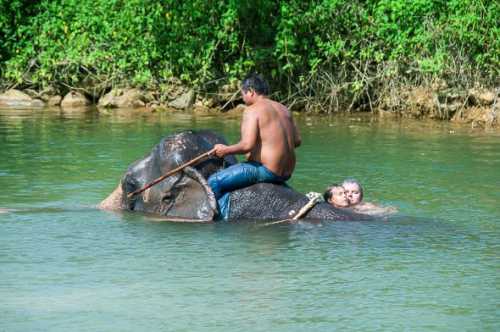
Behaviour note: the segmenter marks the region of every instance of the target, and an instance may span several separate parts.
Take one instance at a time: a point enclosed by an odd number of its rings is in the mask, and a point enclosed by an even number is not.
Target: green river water
[[[300,192],[321,191],[329,184],[352,176],[364,183],[366,200],[397,207],[400,212],[387,220],[372,222],[304,222],[263,227],[256,223],[187,224],[160,222],[139,214],[103,212],[93,207],[111,192],[130,163],[142,157],[164,136],[178,130],[210,128],[222,133],[231,143],[239,138],[239,117],[234,115],[148,114],[119,110],[100,113],[95,110],[70,112],[58,110],[0,110],[0,331],[420,331],[500,331],[500,239],[500,135],[437,122],[381,121],[366,117],[297,117],[304,143],[298,150],[298,165],[290,184]]]

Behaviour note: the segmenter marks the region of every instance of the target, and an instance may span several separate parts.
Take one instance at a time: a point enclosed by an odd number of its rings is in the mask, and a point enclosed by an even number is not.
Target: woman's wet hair
[[[253,73],[253,74],[248,75],[245,79],[244,78],[241,84],[241,89],[245,92],[247,92],[251,90],[255,91],[257,94],[266,96],[270,94],[270,90],[269,85],[262,75]]]
[[[333,195],[332,192],[333,189],[338,188],[343,188],[342,185],[335,183],[331,185],[325,190],[325,191],[323,195],[324,200],[327,202],[329,202]]]
[[[342,183],[342,186],[350,184],[354,184],[358,186],[360,194],[360,201],[362,201],[363,197],[363,189],[360,183],[360,182],[355,179],[351,178],[347,178],[349,179],[345,179]]]

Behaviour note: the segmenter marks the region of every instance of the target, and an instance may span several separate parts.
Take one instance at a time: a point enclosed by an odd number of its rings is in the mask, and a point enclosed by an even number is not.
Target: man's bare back
[[[253,91],[242,92],[243,99],[247,103],[248,107],[244,112],[241,127],[241,140],[236,144],[229,146],[218,144],[215,146],[216,150],[216,155],[220,157],[230,154],[246,154],[249,161],[255,161],[261,163],[272,172],[280,176],[290,176],[294,170],[296,161],[294,149],[301,144],[300,135],[291,115],[285,106],[262,95],[257,94]]]
[[[245,118],[256,118],[258,130],[257,141],[254,148],[250,152],[247,160],[260,162],[267,168],[274,173],[280,176],[290,176],[295,168],[296,159],[294,150],[299,140],[297,130],[290,113],[284,105],[266,98],[263,98],[248,108],[245,112],[251,112],[255,114],[255,117],[249,116]]]

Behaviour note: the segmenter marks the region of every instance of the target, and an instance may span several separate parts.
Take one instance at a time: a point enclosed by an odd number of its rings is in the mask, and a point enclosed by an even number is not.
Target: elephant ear
[[[161,215],[178,221],[212,221],[216,215],[217,205],[215,198],[205,178],[195,169],[191,167],[186,167],[182,172],[177,175],[175,181],[172,181],[170,186],[162,190],[161,201],[156,212]]]

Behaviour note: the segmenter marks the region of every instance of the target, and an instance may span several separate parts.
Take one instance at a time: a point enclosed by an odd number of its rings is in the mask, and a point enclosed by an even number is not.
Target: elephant
[[[223,137],[209,130],[186,131],[170,135],[161,140],[148,155],[130,165],[115,191],[100,203],[99,207],[108,210],[121,210],[136,211],[163,217],[168,220],[179,221],[211,222],[217,219],[217,203],[206,179],[215,172],[238,162],[234,156],[227,156],[223,159],[211,156],[193,166],[189,166],[141,193],[130,197],[128,195],[171,170],[208,151],[217,143],[227,144]],[[308,202],[308,198],[288,186],[268,183],[261,183],[235,190],[230,195],[230,205],[229,220],[260,220],[287,219]],[[371,217],[354,213],[348,209],[339,209],[323,202],[317,204],[306,214],[304,218],[341,221],[346,220],[365,220]]]

